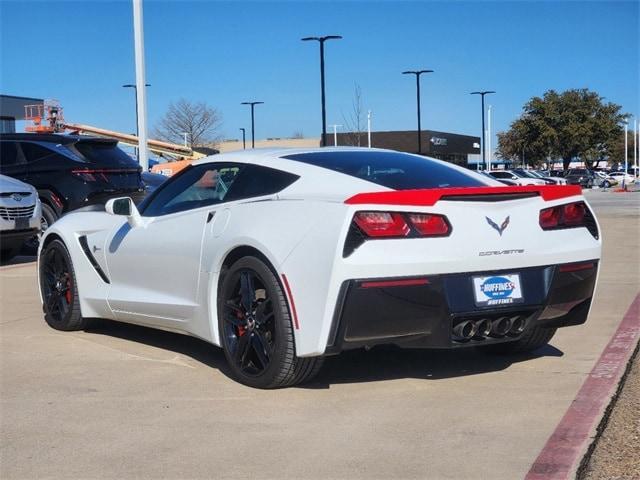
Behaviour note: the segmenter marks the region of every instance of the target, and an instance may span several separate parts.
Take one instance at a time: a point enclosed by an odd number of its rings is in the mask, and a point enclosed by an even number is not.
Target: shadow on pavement
[[[368,351],[361,349],[347,351],[337,356],[328,357],[317,379],[298,388],[319,389],[329,388],[333,384],[357,383],[408,378],[433,380],[473,375],[504,370],[512,364],[542,357],[562,357],[564,352],[548,344],[532,353],[508,356],[486,354],[476,349],[438,350],[404,349],[391,346],[376,347]],[[140,343],[184,355],[229,375],[225,357],[221,349],[197,338],[109,320],[93,319],[85,332],[92,334],[104,335]]]
[[[36,256],[30,255],[19,255],[6,262],[0,262],[0,267],[18,265],[34,262],[37,260]]]
[[[85,330],[86,333],[113,337],[147,345],[187,356],[210,367],[215,368],[228,375],[225,356],[221,349],[209,343],[194,337],[121,322],[99,319],[92,319]]]
[[[473,375],[504,370],[512,364],[545,356],[562,357],[564,352],[548,344],[532,353],[504,356],[485,353],[475,348],[465,348],[449,350],[405,349],[392,346],[376,347],[369,351],[361,349],[344,352],[338,356],[328,357],[318,377],[303,388],[328,388],[331,384],[354,383],[410,378],[433,380]]]

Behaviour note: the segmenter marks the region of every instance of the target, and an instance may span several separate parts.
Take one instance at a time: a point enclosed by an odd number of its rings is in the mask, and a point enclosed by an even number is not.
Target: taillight
[[[576,202],[557,206],[541,210],[539,216],[539,224],[543,230],[557,229],[577,227],[587,226],[585,222],[587,214],[590,215],[584,202]]]
[[[415,213],[368,211],[358,212],[354,215],[354,222],[367,237],[374,238],[442,236],[449,235],[451,228],[445,216],[435,214]]]
[[[445,217],[441,215],[414,213],[409,213],[408,216],[411,223],[419,233],[421,236],[443,236],[449,234],[449,225]]]
[[[402,237],[409,234],[410,229],[402,215],[394,212],[357,212],[353,218],[356,223],[367,236],[372,237]]]

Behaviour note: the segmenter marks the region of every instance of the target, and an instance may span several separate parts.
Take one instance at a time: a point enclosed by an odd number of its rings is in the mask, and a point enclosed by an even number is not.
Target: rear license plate
[[[502,274],[498,275],[473,277],[475,300],[476,306],[499,306],[520,303],[524,302],[521,286],[519,274]]]
[[[29,218],[16,218],[15,221],[15,226],[16,230],[21,230],[28,229],[29,227]]]

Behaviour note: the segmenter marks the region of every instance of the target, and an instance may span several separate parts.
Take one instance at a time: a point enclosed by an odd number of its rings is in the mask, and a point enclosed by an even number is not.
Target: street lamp
[[[246,149],[246,143],[245,128],[239,128],[242,132],[243,150]]]
[[[242,105],[250,105],[251,109],[251,128],[252,144],[252,148],[255,148],[254,124],[254,109],[255,105],[259,104],[263,104],[265,102],[258,101],[255,101],[251,102],[241,102]]]
[[[137,86],[134,84],[125,84],[121,86],[124,88],[133,88],[135,97],[135,103],[136,125],[136,135],[137,139],[139,137],[138,114],[138,105],[137,90]],[[138,164],[140,160],[139,157],[139,148],[136,148],[135,151],[138,162]],[[145,84],[146,87],[151,86],[151,84]]]
[[[469,93],[472,95],[481,95],[482,120],[482,132],[481,136],[482,146],[482,161],[484,169],[487,170],[486,158],[485,131],[485,118],[484,97],[488,94],[492,94],[497,93],[494,91],[477,91]]]
[[[318,41],[320,46],[320,60],[321,82],[321,97],[322,119],[322,136],[321,145],[326,147],[326,119],[325,96],[325,85],[324,62],[324,42],[328,40],[336,39],[342,39],[342,36],[336,35],[327,35],[329,36],[315,37],[307,37],[300,39],[303,41]]]
[[[421,126],[420,93],[420,75],[426,73],[433,73],[433,70],[421,70],[417,71],[405,71],[401,74],[412,74],[416,76],[417,107],[418,132],[418,153],[421,154]]]

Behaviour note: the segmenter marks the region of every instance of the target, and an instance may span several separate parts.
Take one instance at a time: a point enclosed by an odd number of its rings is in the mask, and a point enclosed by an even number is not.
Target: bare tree
[[[347,144],[353,146],[361,146],[363,134],[364,134],[364,111],[362,103],[362,94],[360,86],[356,83],[354,85],[354,92],[352,102],[352,107],[351,112],[347,115],[342,114],[344,124],[347,132],[345,135]]]
[[[218,131],[222,123],[222,117],[218,110],[204,102],[192,102],[185,99],[181,99],[174,103],[170,103],[167,111],[154,130],[154,136],[165,141],[182,144],[187,134],[187,143],[190,147],[215,144],[221,140]]]

